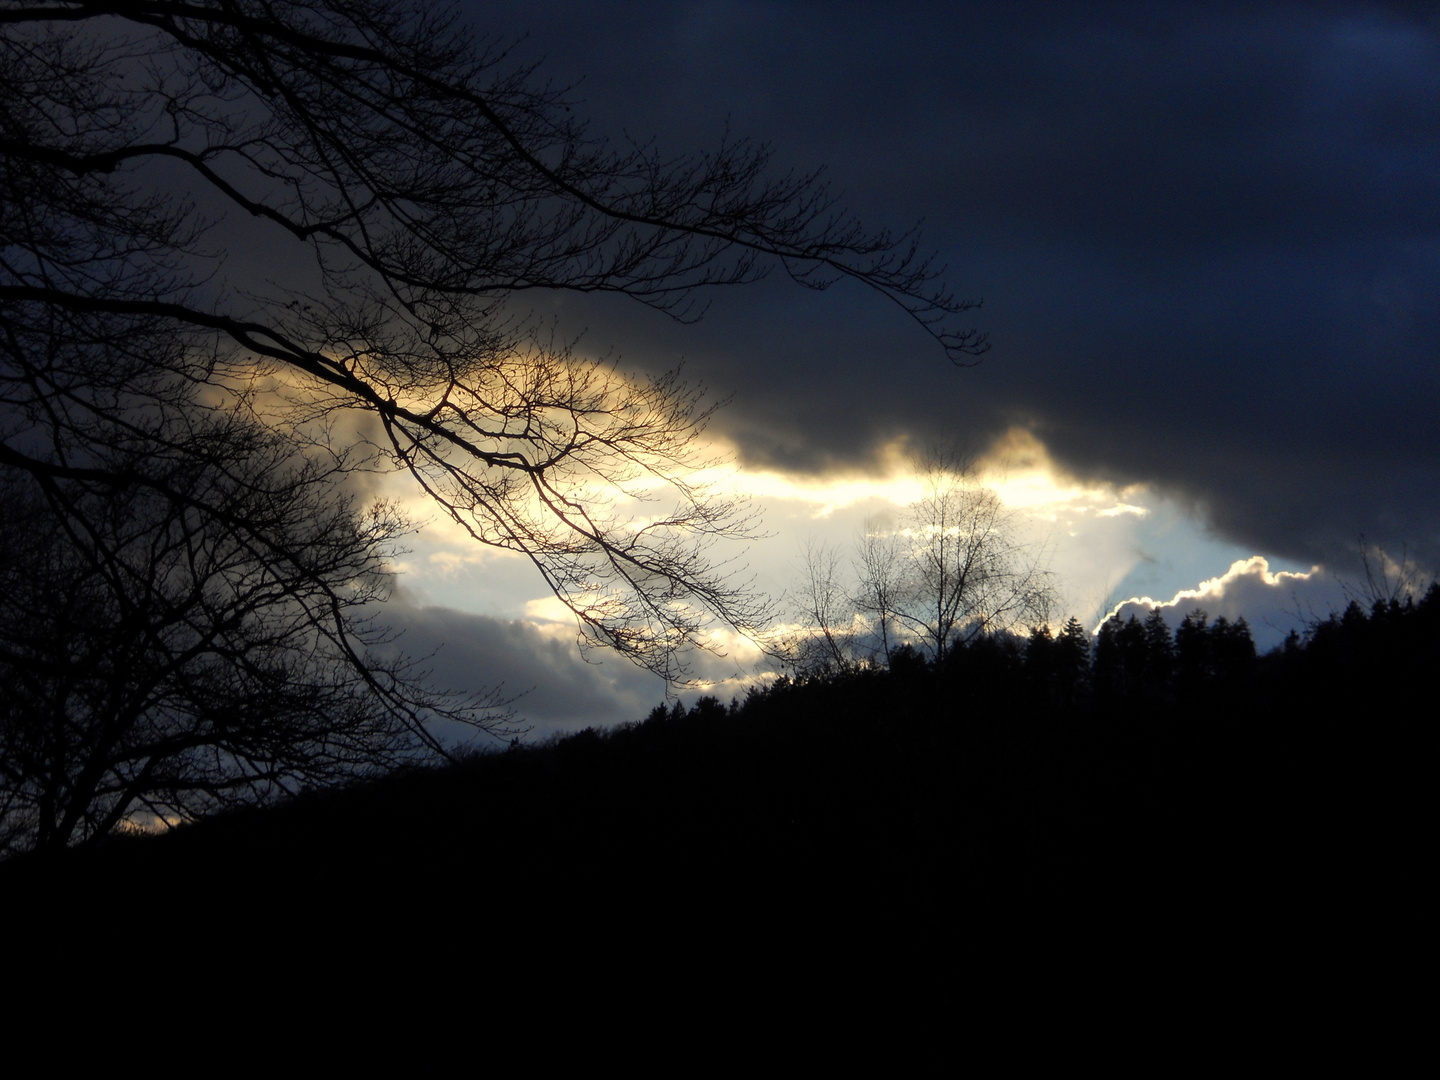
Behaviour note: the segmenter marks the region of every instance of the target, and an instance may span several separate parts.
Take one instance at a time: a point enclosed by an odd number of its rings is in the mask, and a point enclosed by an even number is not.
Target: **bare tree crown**
[[[389,590],[388,565],[405,522],[385,503],[360,511],[339,486],[344,473],[307,460],[273,433],[233,416],[191,430],[193,455],[180,463],[107,461],[110,469],[36,476],[0,469],[7,525],[0,537],[0,855],[95,842],[140,812],[156,822],[183,822],[220,807],[262,802],[307,786],[330,785],[442,753],[434,723],[444,719],[500,736],[514,730],[497,693],[461,696],[425,688],[422,670],[395,650],[373,607]]]
[[[868,664],[887,663],[895,648],[911,644],[939,662],[956,646],[987,632],[1009,631],[1017,626],[1046,622],[1056,602],[1052,578],[1043,561],[1044,552],[1027,545],[996,491],[982,484],[967,461],[953,454],[934,453],[916,462],[922,493],[896,527],[868,529],[856,542],[849,586],[844,583],[840,557],[833,549],[811,545],[804,551],[802,577],[793,600],[801,627],[792,646],[796,665],[801,670],[845,669]]]

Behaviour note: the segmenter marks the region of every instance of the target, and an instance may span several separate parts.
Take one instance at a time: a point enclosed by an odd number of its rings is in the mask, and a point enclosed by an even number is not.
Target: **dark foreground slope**
[[[75,1020],[63,1049],[114,1061],[117,1048],[214,1060],[252,1053],[332,1069],[337,1059],[439,1072],[447,1064],[584,1057],[740,1053],[781,1045],[895,1065],[1032,1055],[1144,1061],[1255,1058],[1255,1046],[1288,1063],[1300,1047],[1369,1066],[1419,1033],[1430,922],[1434,807],[1433,684],[1440,657],[1440,592],[1421,605],[1338,617],[1284,651],[1258,659],[1232,627],[1190,628],[1172,641],[1125,626],[1077,651],[1077,636],[977,642],[938,667],[902,654],[888,671],[848,672],[777,685],[736,705],[659,710],[642,724],[383,779],[40,864],[16,859],[0,868],[8,1008],[17,1045],[44,1039],[57,1014]]]
[[[727,708],[710,699],[607,733],[586,732],[546,746],[472,758],[451,768],[393,775],[347,791],[302,797],[282,807],[214,819],[156,839],[121,841],[50,866],[16,863],[2,869],[10,902],[77,902],[250,913],[404,911],[442,922],[499,925],[604,917],[680,920],[762,913],[769,924],[816,917],[942,921],[988,905],[1097,903],[1153,912],[1175,905],[1316,904],[1356,892],[1407,896],[1429,844],[1436,592],[1417,608],[1348,613],[1282,652],[1190,664],[1177,651],[1161,679],[1124,678],[1108,653],[1075,670],[1045,659],[1045,643],[987,642],[956,652],[943,668],[903,655],[890,671],[857,671],[782,683]]]

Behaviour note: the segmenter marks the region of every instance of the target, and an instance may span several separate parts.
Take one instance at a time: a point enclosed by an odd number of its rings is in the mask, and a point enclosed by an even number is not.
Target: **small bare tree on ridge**
[[[969,463],[952,454],[933,453],[916,462],[923,494],[892,528],[872,523],[856,541],[851,588],[841,588],[835,552],[812,544],[804,553],[804,577],[797,591],[797,613],[807,624],[792,646],[793,661],[800,670],[853,667],[858,663],[886,663],[897,647],[909,644],[942,662],[951,649],[980,635],[1048,621],[1056,602],[1052,576],[1043,563],[1044,552],[1026,543],[998,494],[978,481]]]

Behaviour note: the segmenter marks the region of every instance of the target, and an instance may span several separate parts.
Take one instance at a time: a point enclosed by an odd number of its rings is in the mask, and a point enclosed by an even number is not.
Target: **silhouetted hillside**
[[[887,670],[853,670],[779,682],[727,707],[712,698],[656,711],[637,724],[470,759],[446,769],[405,772],[264,811],[224,815],[155,839],[117,839],[95,852],[46,865],[19,860],[3,869],[11,897],[108,895],[223,908],[283,904],[323,913],[361,905],[418,911],[466,897],[480,911],[517,918],[648,911],[664,919],[765,911],[774,919],[885,911],[932,921],[979,902],[1042,896],[1111,896],[1141,905],[1281,892],[1296,897],[1352,888],[1404,889],[1428,814],[1427,691],[1440,656],[1440,588],[1418,603],[1349,609],[1271,654],[1256,658],[1245,625],[1192,615],[1171,639],[1146,623],[1104,628],[1096,640],[986,638],[952,651],[940,667],[904,650]]]

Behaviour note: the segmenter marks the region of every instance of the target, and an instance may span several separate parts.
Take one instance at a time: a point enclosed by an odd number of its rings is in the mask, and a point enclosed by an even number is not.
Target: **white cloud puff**
[[[1107,615],[1126,619],[1132,614],[1142,619],[1157,606],[1172,628],[1198,607],[1212,618],[1223,616],[1232,621],[1242,617],[1250,624],[1257,645],[1262,651],[1278,643],[1290,630],[1343,605],[1343,588],[1317,565],[1305,572],[1271,571],[1268,560],[1260,555],[1233,562],[1227,572],[1188,589],[1182,589],[1169,599],[1133,597],[1116,604]]]

